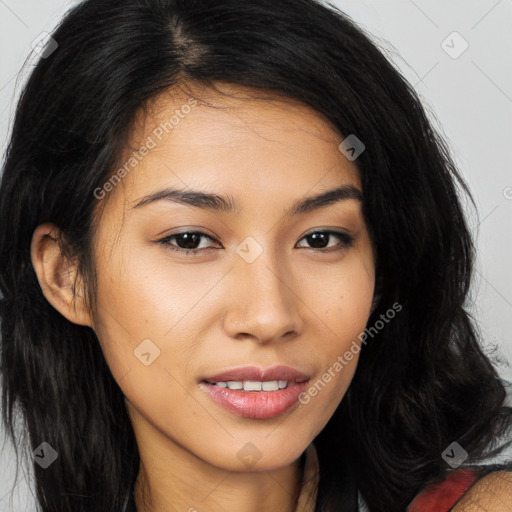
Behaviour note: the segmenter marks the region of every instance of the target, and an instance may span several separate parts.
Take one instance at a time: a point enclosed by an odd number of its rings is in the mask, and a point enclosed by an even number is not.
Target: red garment
[[[416,497],[407,507],[406,512],[448,512],[465,493],[478,477],[475,471],[469,468],[467,469],[459,469],[452,472],[441,482],[429,486],[420,493]]]

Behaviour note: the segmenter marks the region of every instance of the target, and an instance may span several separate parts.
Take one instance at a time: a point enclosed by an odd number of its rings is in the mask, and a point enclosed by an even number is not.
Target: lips
[[[247,418],[260,420],[273,418],[299,405],[298,396],[305,390],[310,377],[306,374],[289,366],[280,365],[265,369],[252,366],[233,368],[207,377],[201,380],[199,385],[215,403],[233,414]]]
[[[276,366],[265,369],[254,366],[249,366],[233,368],[207,377],[201,380],[204,382],[210,383],[234,381],[258,381],[262,382],[269,381],[276,381],[301,382],[308,380],[310,376],[289,366],[281,365]]]

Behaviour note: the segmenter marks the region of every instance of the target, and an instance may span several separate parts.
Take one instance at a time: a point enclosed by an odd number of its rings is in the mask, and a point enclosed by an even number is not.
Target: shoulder
[[[512,509],[512,471],[496,471],[485,476],[474,483],[452,509],[453,512],[480,512],[483,510],[491,510],[494,512],[510,512]]]

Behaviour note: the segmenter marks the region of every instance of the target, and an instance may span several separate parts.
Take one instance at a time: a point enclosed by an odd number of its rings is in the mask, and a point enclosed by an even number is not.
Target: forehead
[[[217,84],[218,91],[199,87],[183,89],[175,87],[162,93],[150,101],[138,114],[130,135],[129,145],[125,150],[117,167],[124,168],[122,183],[124,204],[129,206],[142,196],[163,187],[197,188],[228,193],[233,196],[242,196],[241,202],[253,195],[261,196],[262,191],[270,199],[271,191],[282,191],[273,198],[285,200],[306,194],[316,186],[325,188],[347,183],[360,187],[360,182],[356,166],[345,158],[338,148],[343,137],[326,118],[311,108],[288,98],[278,97],[268,92],[254,91],[226,84]],[[118,190],[113,190],[113,195],[118,196]]]

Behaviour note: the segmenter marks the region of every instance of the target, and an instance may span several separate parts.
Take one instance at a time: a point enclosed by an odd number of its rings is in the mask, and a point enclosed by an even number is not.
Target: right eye
[[[214,239],[205,233],[198,231],[189,231],[172,234],[158,241],[158,243],[164,245],[167,249],[187,255],[195,255],[204,250],[211,247],[195,247],[199,244],[200,245],[201,238],[204,238],[213,241]],[[171,243],[171,240],[176,240],[176,244]]]

